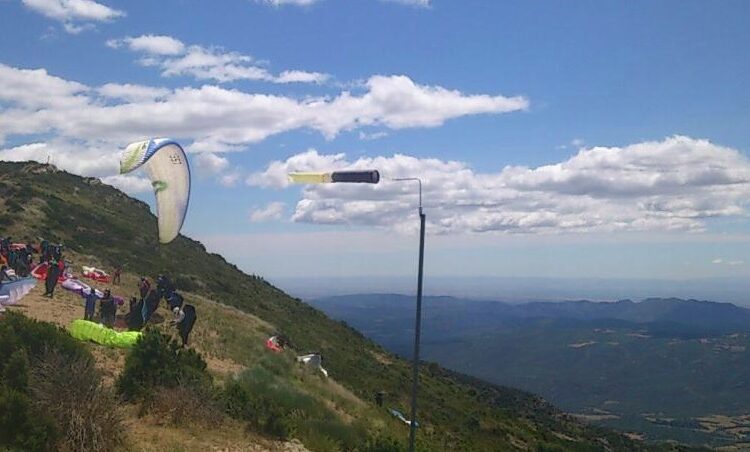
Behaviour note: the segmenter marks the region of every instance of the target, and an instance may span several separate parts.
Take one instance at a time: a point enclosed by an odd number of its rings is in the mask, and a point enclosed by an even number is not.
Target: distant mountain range
[[[750,310],[727,303],[676,299],[647,299],[642,301],[594,302],[587,301],[508,303],[459,299],[450,297],[425,297],[423,314],[423,358],[488,381],[517,387],[537,393],[565,409],[597,423],[644,432],[655,438],[675,438],[694,443],[708,442],[715,445],[745,441],[745,431],[750,431],[750,399]],[[414,297],[390,294],[345,295],[314,300],[310,303],[335,318],[343,320],[392,351],[408,357],[412,352],[414,308]],[[709,416],[717,414],[730,416],[717,426]]]

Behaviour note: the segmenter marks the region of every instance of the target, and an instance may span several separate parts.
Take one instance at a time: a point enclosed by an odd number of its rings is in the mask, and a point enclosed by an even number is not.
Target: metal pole
[[[414,452],[415,447],[417,416],[417,396],[419,380],[419,366],[422,300],[424,251],[425,223],[425,215],[422,210],[420,199],[419,215],[420,217],[420,234],[419,253],[418,276],[417,299],[415,325],[414,350],[413,359],[413,376],[411,400],[411,415],[410,428],[409,451]],[[420,197],[421,199],[421,181],[420,183]]]

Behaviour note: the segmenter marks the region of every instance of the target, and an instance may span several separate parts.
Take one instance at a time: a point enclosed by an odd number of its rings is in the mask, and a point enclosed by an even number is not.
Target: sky
[[[577,278],[655,279],[740,278],[750,275],[748,200],[750,193],[750,92],[747,88],[750,4],[744,1],[569,1],[518,2],[426,0],[229,0],[221,1],[0,0],[0,159],[49,161],[67,172],[96,177],[154,205],[153,194],[145,174],[118,175],[119,153],[131,142],[156,137],[172,137],[186,147],[193,175],[190,209],[182,231],[249,272],[273,278],[408,277],[416,272],[418,219],[416,185],[391,179],[417,176],[424,181],[424,209],[427,216],[426,286],[430,277]],[[286,172],[373,168],[380,170],[383,180],[379,185],[291,186]]]

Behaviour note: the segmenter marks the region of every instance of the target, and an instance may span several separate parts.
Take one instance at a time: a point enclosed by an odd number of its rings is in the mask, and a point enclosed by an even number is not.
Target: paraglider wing
[[[36,279],[31,277],[27,278],[24,278],[13,281],[5,281],[0,286],[0,305],[12,305],[17,303],[35,287],[36,283]]]
[[[190,172],[185,152],[179,144],[172,140],[163,138],[136,142],[128,145],[123,154],[120,163],[120,173],[125,174],[133,171],[143,166],[149,176],[156,195],[159,237],[159,241],[164,244],[168,243],[176,238],[183,224],[188,207],[190,190]]]

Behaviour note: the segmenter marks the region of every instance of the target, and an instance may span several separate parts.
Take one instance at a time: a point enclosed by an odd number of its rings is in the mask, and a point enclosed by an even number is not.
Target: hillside
[[[750,311],[731,304],[679,299],[649,299],[639,302],[627,300],[610,303],[576,301],[556,303],[538,302],[519,304],[465,300],[447,297],[427,297],[424,302],[424,356],[450,368],[496,383],[517,387],[539,394],[556,405],[591,421],[625,430],[642,432],[651,439],[675,439],[696,444],[726,445],[747,442],[750,372],[746,364],[750,356]],[[405,339],[411,331],[413,298],[399,295],[369,294],[313,300],[312,304],[338,319],[344,320],[395,353],[408,354],[411,344]],[[717,423],[714,416],[723,416],[724,421]]]
[[[40,236],[64,243],[75,265],[95,265],[109,268],[118,263],[127,263],[122,287],[135,289],[137,275],[169,274],[200,312],[194,338],[195,347],[207,355],[210,369],[216,374],[231,375],[242,369],[267,366],[262,340],[276,330],[288,335],[299,352],[318,351],[324,356],[332,380],[325,382],[284,373],[289,383],[340,412],[340,419],[363,422],[406,435],[406,427],[393,421],[370,401],[376,391],[388,393],[387,405],[406,411],[410,381],[409,365],[347,326],[275,288],[260,277],[245,274],[218,255],[208,253],[200,243],[182,236],[166,247],[156,244],[156,222],[147,205],[93,179],[84,179],[44,165],[0,162],[0,229],[18,241],[31,241]],[[536,396],[520,391],[476,382],[433,365],[424,366],[420,396],[420,438],[423,450],[524,450],[554,448],[566,450],[637,450],[649,447],[606,430],[586,426],[566,416]],[[80,301],[62,296],[51,302],[32,294],[20,309],[31,316],[64,324],[80,314]],[[112,378],[119,370],[121,353],[92,346]],[[188,438],[173,431],[168,434],[176,444]]]

